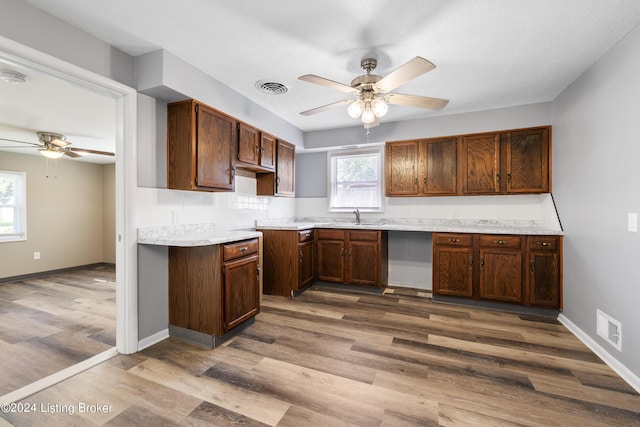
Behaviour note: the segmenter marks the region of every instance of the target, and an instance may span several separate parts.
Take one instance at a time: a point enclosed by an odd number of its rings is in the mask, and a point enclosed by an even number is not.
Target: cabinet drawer
[[[223,244],[223,257],[224,261],[226,261],[242,257],[251,254],[258,253],[258,239],[251,239],[227,244]]]
[[[539,250],[552,251],[557,251],[559,246],[559,236],[529,236],[529,250],[533,250],[535,251]]]
[[[520,249],[522,246],[522,236],[504,235],[480,235],[479,241],[480,247],[494,248],[498,247],[516,249]]]
[[[349,231],[349,239],[352,241],[368,241],[377,242],[379,233],[376,231]]]
[[[314,231],[315,230],[312,229],[308,230],[303,230],[298,232],[299,243],[300,242],[301,243],[309,241],[313,241],[314,237]]]
[[[332,229],[320,229],[318,230],[317,231],[318,239],[327,240],[343,240],[344,238],[344,231],[340,230]]]
[[[438,245],[457,246],[472,246],[473,236],[469,234],[449,233],[434,233],[434,244]]]

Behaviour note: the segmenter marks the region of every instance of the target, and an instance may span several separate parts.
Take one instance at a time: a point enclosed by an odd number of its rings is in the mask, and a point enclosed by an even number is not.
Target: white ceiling
[[[415,56],[423,56],[438,67],[393,92],[451,99],[449,105],[439,112],[411,107],[392,106],[382,122],[397,121],[551,101],[640,21],[640,0],[326,0],[313,2],[296,0],[136,0],[69,0],[52,2],[47,0],[24,0],[134,56],[160,49],[169,51],[305,131],[359,125],[342,109],[302,117],[299,112],[344,99],[345,95],[331,89],[300,81],[296,77],[305,74],[314,74],[347,84],[362,72],[358,65],[363,57],[374,57],[380,62],[374,73],[384,76]],[[255,83],[263,78],[290,86],[289,92],[283,95],[266,95],[256,90]],[[58,99],[53,115],[64,112],[71,105]],[[72,124],[68,127],[81,136],[98,134],[87,129],[76,131]],[[62,121],[54,130],[65,131]]]

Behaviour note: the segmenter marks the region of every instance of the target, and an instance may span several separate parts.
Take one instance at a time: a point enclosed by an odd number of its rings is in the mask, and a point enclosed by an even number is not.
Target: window
[[[382,148],[328,152],[329,168],[329,211],[349,211],[357,208],[363,211],[376,212],[383,212],[382,197],[383,192],[382,183]]]
[[[0,171],[0,242],[4,242],[26,240],[26,173],[22,172]]]

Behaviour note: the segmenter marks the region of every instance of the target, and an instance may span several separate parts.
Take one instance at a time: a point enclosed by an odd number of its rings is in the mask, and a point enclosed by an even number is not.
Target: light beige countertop
[[[394,231],[441,232],[464,233],[499,234],[532,235],[562,235],[563,231],[540,227],[535,221],[505,220],[463,220],[453,219],[449,220],[429,219],[409,219],[383,220],[375,222],[364,221],[359,225],[352,221],[329,221],[325,218],[320,218],[316,221],[306,218],[300,221],[280,221],[275,220],[257,221],[256,230],[302,230],[314,228],[355,229],[371,230]]]
[[[176,225],[140,228],[139,227],[137,243],[142,244],[166,246],[180,246],[185,247],[214,245],[254,238],[261,237],[263,233],[253,230],[216,230],[214,224],[187,224],[185,225]]]

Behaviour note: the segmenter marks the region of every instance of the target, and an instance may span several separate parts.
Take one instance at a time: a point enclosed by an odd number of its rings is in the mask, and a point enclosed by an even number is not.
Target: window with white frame
[[[329,152],[328,156],[329,192],[329,211],[348,211],[356,209],[366,212],[383,212],[383,182],[382,165],[383,161],[382,148],[377,147],[372,149],[344,150]]]
[[[26,173],[22,172],[6,171],[0,170],[0,242],[6,242],[26,240]]]

